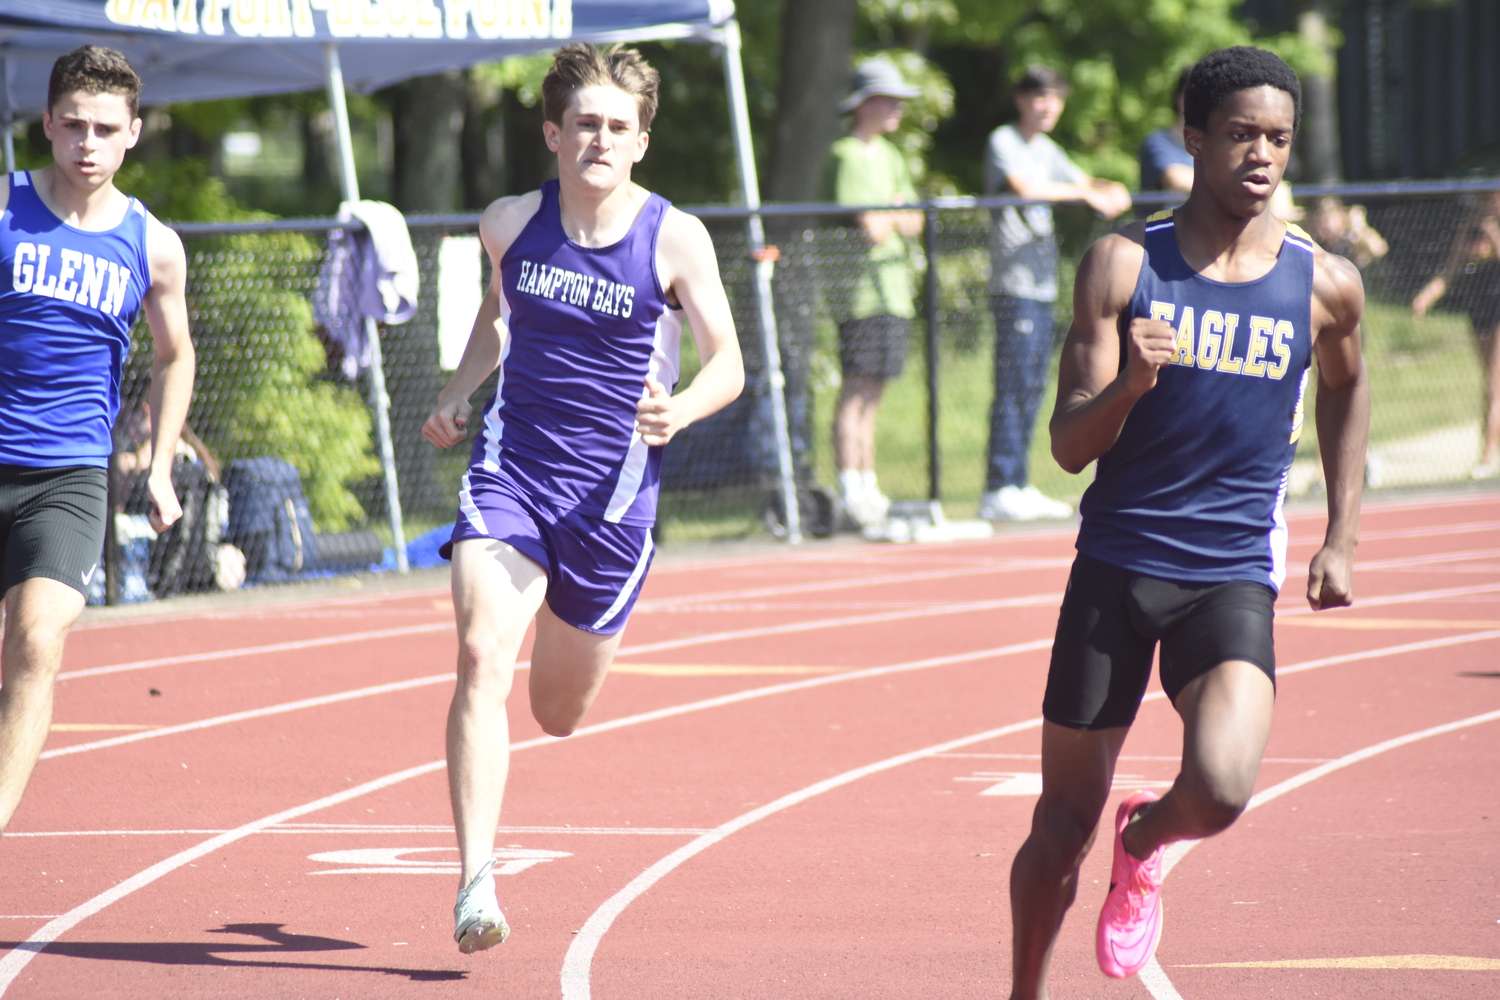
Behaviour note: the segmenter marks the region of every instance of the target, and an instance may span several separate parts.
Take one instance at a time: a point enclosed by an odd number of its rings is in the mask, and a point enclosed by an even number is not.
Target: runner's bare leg
[[[13,816],[50,731],[55,681],[60,669],[66,635],[85,607],[84,595],[68,585],[48,578],[34,577],[14,586],[5,594],[5,623],[3,645],[0,649],[0,763],[0,831],[4,830]]]

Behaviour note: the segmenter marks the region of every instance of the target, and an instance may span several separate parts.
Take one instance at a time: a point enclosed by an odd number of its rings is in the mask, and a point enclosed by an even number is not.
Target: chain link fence
[[[116,463],[110,592],[125,599],[394,564],[368,373],[352,374],[336,331],[314,322],[313,304],[329,253],[330,219],[181,227],[189,259],[188,305],[199,362],[186,451],[178,463],[196,522],[160,541],[141,531],[146,500],[130,457]],[[1369,476],[1372,487],[1456,483],[1494,472],[1481,458],[1487,392],[1484,353],[1500,325],[1500,185],[1499,181],[1349,186],[1296,192],[1301,223],[1318,241],[1360,263],[1366,285],[1365,344],[1374,401]],[[911,352],[903,374],[887,385],[876,432],[880,488],[895,499],[942,499],[951,516],[972,516],[984,486],[994,374],[995,334],[989,291],[992,213],[1016,199],[954,199],[924,205],[925,232],[906,241],[915,297]],[[838,331],[873,266],[855,208],[832,206],[765,206],[766,239],[778,248],[773,287],[794,469],[805,527],[814,536],[839,528],[830,490],[836,479],[831,428],[840,389]],[[682,433],[665,452],[658,532],[668,542],[741,538],[777,531],[783,519],[770,400],[776,380],[764,361],[743,209],[698,208],[714,239],[745,356],[748,386],[739,401]],[[416,565],[432,562],[436,540],[452,522],[468,445],[439,452],[419,432],[460,349],[488,271],[475,239],[478,216],[409,218],[422,279],[417,314],[382,333],[394,456],[410,552]],[[1128,220],[1103,221],[1079,205],[1055,208],[1060,253],[1056,340],[1067,330],[1073,270],[1088,244]],[[143,455],[151,346],[142,322],[125,373],[116,439],[120,456]],[[294,537],[256,541],[245,523],[245,483],[269,481],[289,467],[301,484],[285,519]],[[1045,430],[1055,376],[1055,360],[1033,437],[1029,476],[1041,492],[1076,504],[1091,475],[1068,476],[1049,457]],[[1321,489],[1313,421],[1293,467],[1292,494],[1309,495]],[[1438,274],[1447,276],[1445,293],[1419,318],[1411,304]],[[691,336],[683,337],[683,385],[698,369]],[[233,541],[246,565],[224,565],[217,554]],[[493,375],[472,399],[477,411],[494,391]]]

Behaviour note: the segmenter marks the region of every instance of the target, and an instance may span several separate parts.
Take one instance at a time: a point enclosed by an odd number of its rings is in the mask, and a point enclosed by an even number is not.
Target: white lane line
[[[429,833],[450,836],[453,832],[452,824],[439,825],[427,824],[347,824],[287,823],[259,831],[263,834],[305,835],[326,833],[351,834]],[[595,835],[696,836],[709,831],[699,828],[533,826],[532,826],[496,828],[499,835]],[[228,833],[225,829],[157,829],[151,830],[38,831],[24,832],[6,831],[5,839],[19,838],[178,836],[201,836]]]
[[[151,866],[45,924],[0,959],[0,995],[4,992],[37,953],[88,917],[183,866],[261,830],[443,768],[445,762],[437,761],[400,771],[320,799],[264,817],[202,842]]]
[[[65,756],[309,708],[453,681],[451,672],[248,710],[161,728],[67,746],[43,752],[41,759]],[[617,655],[644,653],[727,639],[805,630],[815,627],[834,627],[841,624],[888,620],[890,615],[874,615],[851,619],[837,619],[716,634],[624,648]],[[1373,651],[1345,654],[1277,670],[1280,676],[1315,667],[1484,640],[1496,636],[1495,631],[1445,637]],[[1360,602],[1363,606],[1431,600],[1499,590],[1500,584],[1461,588],[1451,588],[1369,598]],[[850,671],[823,678],[826,683],[871,676],[868,671]],[[1041,604],[1056,599],[1051,594],[1009,600]],[[1304,605],[1281,611],[1277,615],[1297,615],[1314,613]],[[1024,648],[1041,648],[1050,645],[1050,640],[1040,640]],[[923,609],[922,613],[948,613],[951,609]],[[757,689],[771,691],[798,689],[794,687]],[[987,651],[981,655],[1006,655],[997,651]],[[528,662],[517,663],[517,669],[526,669]],[[894,668],[882,667],[872,669],[883,672]],[[1019,647],[1002,647],[1008,651]]]
[[[1254,795],[1246,806],[1248,812],[1325,776],[1376,756],[1426,739],[1494,721],[1500,721],[1500,709],[1442,724],[1381,742],[1343,756],[1301,773]],[[1156,1000],[1184,1000],[1154,957],[1140,974],[1141,980]],[[1166,850],[1163,861],[1163,876],[1169,873],[1202,840],[1191,840],[1174,843]]]
[[[918,760],[973,744],[1040,727],[1042,718],[1028,720],[895,756],[821,781],[736,817],[669,854],[645,870],[598,908],[572,940],[561,969],[562,1000],[591,1000],[591,964],[599,943],[614,921],[631,903],[664,877],[693,857],[759,820],[866,777]]]
[[[38,952],[87,917],[182,866],[218,849],[272,826],[446,767],[444,761],[436,761],[398,772],[302,806],[280,812],[224,833],[163,861],[105,891],[44,926],[0,959],[0,996]],[[575,732],[574,737],[615,730],[632,725],[781,693],[816,687],[859,677],[866,677],[1046,648],[1051,639],[977,652],[774,685],[584,727]],[[547,736],[512,744],[512,752],[560,742]],[[1162,691],[1147,695],[1143,702],[1164,698]],[[1040,726],[1040,718],[1016,726]],[[1383,655],[1381,650],[1366,652],[1365,657]],[[1301,664],[1283,672],[1295,672]]]
[[[1022,597],[960,603],[838,618],[823,619],[713,633],[626,647],[619,650],[617,656],[653,652],[711,643],[903,620],[910,618],[969,613],[1006,608],[1060,603],[1060,594],[1050,592]],[[454,623],[449,622],[338,635],[259,646],[159,658],[62,673],[59,680],[103,675],[170,665],[301,650],[345,643],[454,630]],[[433,683],[431,677],[409,683]]]
[[[687,605],[760,597],[778,596],[902,583],[922,582],[976,575],[994,574],[1044,568],[1063,568],[1072,565],[1072,558],[997,560],[978,566],[855,578],[814,581],[800,584],[780,585],[639,601],[637,611],[655,611]]]
[[[219,848],[290,820],[446,767],[442,760],[409,768],[301,806],[285,810],[230,830],[155,864],[49,922],[0,959],[0,995],[37,953],[83,920],[133,892]],[[712,708],[861,677],[878,676],[1036,650],[1050,646],[1051,639],[965,654],[960,654],[770,686],[630,716],[577,729],[572,738],[604,732]],[[512,752],[561,742],[550,736],[511,744]]]
[[[453,680],[454,674],[445,674],[379,685],[222,715],[192,722],[61,747],[43,752],[38,759],[46,760],[188,732],[201,730],[238,722],[425,686]]]
[[[1390,529],[1361,532],[1360,541],[1414,538],[1456,534],[1473,533],[1500,529],[1500,520],[1491,520],[1409,529]]]
[[[688,859],[759,819],[854,780],[926,756],[936,756],[973,743],[1042,725],[1039,718],[899,756],[854,770],[793,793],[732,820],[670,854],[646,870],[598,908],[573,941],[565,957],[561,977],[564,1000],[591,1000],[590,973],[592,958],[602,937],[622,911],[656,882]],[[1310,781],[1351,762],[1357,754],[1325,763],[1254,798],[1250,808],[1296,787],[1300,776]],[[1140,974],[1144,983],[1152,967],[1168,992],[1155,994],[1157,1000],[1182,1000],[1154,961]],[[1293,665],[1277,674],[1302,672],[1355,658],[1335,657]],[[1394,655],[1430,644],[1411,644],[1363,653],[1363,658]],[[1499,717],[1500,712],[1494,712],[1460,723],[1423,732],[1427,735]],[[1165,692],[1159,691],[1144,696],[1143,702],[1165,699]],[[1500,632],[1477,634],[1466,641],[1500,637]],[[1385,749],[1402,744],[1400,740],[1378,745]],[[1402,738],[1406,743],[1422,736]]]
[[[1357,597],[1351,608],[1359,608],[1472,596],[1500,592],[1500,583],[1491,583],[1382,595],[1371,597]],[[1331,609],[1326,612],[1315,612],[1304,603],[1295,603],[1285,608],[1277,607],[1275,613],[1277,617],[1296,616],[1318,613],[1327,614],[1337,614],[1347,609]],[[1284,588],[1282,593],[1288,601],[1301,601],[1301,597]]]
[[[304,650],[346,643],[429,633],[454,629],[452,621],[329,636],[264,645],[156,658],[66,672],[57,675],[59,680],[64,680],[113,674],[162,666]]]

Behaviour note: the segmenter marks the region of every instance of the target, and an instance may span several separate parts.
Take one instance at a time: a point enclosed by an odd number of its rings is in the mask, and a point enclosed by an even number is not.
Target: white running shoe
[[[494,863],[492,858],[467,885],[459,891],[454,909],[456,930],[454,936],[460,951],[465,954],[487,949],[504,942],[510,933],[510,929],[499,906],[492,875]]]
[[[1066,518],[1072,514],[1071,505],[1046,497],[1032,485],[1022,488],[1012,485],[982,494],[978,515],[982,519],[995,520],[1026,521],[1038,519]]]

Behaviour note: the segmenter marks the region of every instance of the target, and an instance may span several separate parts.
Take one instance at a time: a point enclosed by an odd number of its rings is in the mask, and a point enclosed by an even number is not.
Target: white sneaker
[[[1022,488],[1011,485],[983,494],[980,503],[978,517],[989,520],[1001,520],[1024,521],[1047,518],[1064,518],[1072,515],[1071,505],[1046,497],[1032,485]]]
[[[494,862],[492,858],[469,883],[459,891],[454,909],[456,927],[454,937],[462,954],[469,954],[503,943],[511,931],[498,904],[492,873]]]
[[[1034,485],[1028,485],[1021,491],[1035,507],[1039,511],[1038,518],[1055,519],[1067,518],[1073,514],[1073,508],[1068,503],[1050,498],[1041,493]]]

